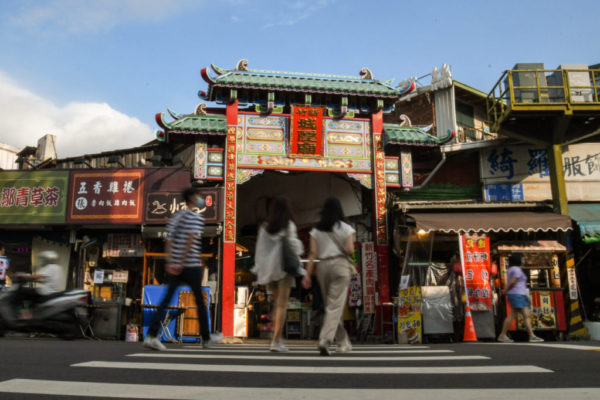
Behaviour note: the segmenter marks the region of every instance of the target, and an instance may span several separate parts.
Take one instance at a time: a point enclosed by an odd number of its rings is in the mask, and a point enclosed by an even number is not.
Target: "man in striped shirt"
[[[210,334],[208,328],[208,313],[201,290],[202,273],[203,269],[201,265],[201,236],[204,226],[203,215],[191,210],[197,208],[204,209],[204,201],[195,188],[190,188],[182,192],[188,209],[179,211],[169,221],[167,225],[167,235],[166,245],[167,259],[166,270],[168,274],[168,289],[153,319],[144,342],[144,346],[157,350],[167,350],[157,337],[160,326],[160,322],[164,317],[164,312],[177,288],[180,284],[184,283],[190,286],[194,294],[198,311],[203,348],[210,348]]]

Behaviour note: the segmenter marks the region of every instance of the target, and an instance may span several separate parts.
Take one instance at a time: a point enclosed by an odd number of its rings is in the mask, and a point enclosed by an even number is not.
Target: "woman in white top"
[[[292,250],[299,256],[304,251],[302,243],[297,236],[297,230],[289,200],[284,197],[277,197],[271,203],[266,221],[259,229],[255,254],[255,265],[251,271],[257,276],[257,284],[266,285],[271,292],[274,300],[274,307],[272,315],[273,327],[273,336],[270,351],[285,352],[289,350],[281,341],[281,335],[286,316],[287,304],[291,290],[295,285],[295,277],[284,272],[282,262],[282,244],[281,239],[286,236]],[[306,272],[302,268],[300,272]]]
[[[343,325],[343,313],[348,293],[348,289],[353,268],[348,261],[346,257],[354,252],[354,229],[346,223],[341,205],[338,199],[333,197],[327,199],[321,211],[321,218],[316,227],[310,231],[310,246],[308,268],[308,274],[304,276],[302,283],[305,288],[310,288],[311,284],[310,276],[315,270],[314,260],[318,257],[319,263],[316,272],[325,307],[325,314],[319,338],[319,348],[321,355],[330,355],[329,346],[335,339],[337,352],[346,352],[351,351],[351,344],[347,333]]]

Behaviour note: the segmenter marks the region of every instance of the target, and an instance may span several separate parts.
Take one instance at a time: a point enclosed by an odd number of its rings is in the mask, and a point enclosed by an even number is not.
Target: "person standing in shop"
[[[337,352],[349,352],[352,348],[349,337],[343,325],[343,312],[345,307],[351,275],[357,271],[349,262],[346,257],[354,252],[354,237],[355,231],[350,225],[346,223],[341,205],[337,198],[332,197],[327,199],[321,211],[319,224],[310,231],[310,248],[309,252],[308,273],[303,279],[302,284],[307,289],[312,286],[310,277],[315,271],[315,258],[320,259],[316,272],[324,303],[325,313],[319,337],[319,347],[320,354],[326,356],[330,355],[329,347],[335,340]]]
[[[251,270],[257,277],[257,284],[266,285],[271,293],[274,300],[274,308],[272,313],[273,327],[273,336],[269,351],[278,352],[285,352],[289,351],[282,341],[281,337],[286,317],[287,305],[291,290],[296,285],[295,277],[283,271],[282,237],[286,237],[293,252],[298,255],[302,254],[304,250],[302,243],[298,238],[293,213],[289,200],[284,197],[276,197],[272,202],[268,210],[266,221],[259,227],[255,253],[255,265]],[[306,273],[302,268],[301,273]]]
[[[0,290],[4,289],[4,288],[6,284],[6,278],[10,263],[8,258],[5,254],[6,250],[4,246],[0,244]]]
[[[527,331],[529,335],[529,342],[543,342],[543,340],[535,335],[532,328],[530,318],[530,307],[529,292],[527,286],[527,277],[521,267],[523,263],[523,255],[520,253],[514,253],[509,256],[508,260],[510,266],[507,272],[506,287],[502,290],[502,294],[505,294],[511,307],[511,313],[504,319],[502,330],[497,340],[504,343],[511,343],[514,341],[506,335],[512,323],[517,317],[520,312],[521,314]]]
[[[167,258],[166,271],[168,275],[168,289],[159,306],[158,310],[154,315],[147,335],[144,341],[144,346],[159,351],[166,350],[166,346],[161,343],[157,336],[160,328],[160,321],[163,320],[165,311],[178,286],[183,283],[190,286],[194,294],[198,312],[203,348],[211,348],[207,309],[201,289],[201,285],[203,274],[203,268],[201,264],[201,237],[204,227],[204,221],[203,216],[192,209],[196,208],[201,209],[206,205],[196,188],[189,188],[182,192],[187,208],[176,213],[169,221],[167,225],[167,235],[166,246]]]

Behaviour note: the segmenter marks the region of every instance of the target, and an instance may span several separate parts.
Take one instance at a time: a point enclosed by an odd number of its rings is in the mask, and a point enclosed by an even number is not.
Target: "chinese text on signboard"
[[[377,266],[374,242],[364,242],[362,245],[362,267],[363,289],[363,307],[364,313],[370,314],[375,313],[376,297]]]
[[[323,109],[314,107],[293,107],[291,143],[291,154],[310,156],[318,156],[322,155],[322,140],[323,118]]]
[[[417,286],[413,286],[399,291],[398,302],[398,334],[405,332],[409,343],[421,343],[422,339],[421,308],[421,288]]]
[[[181,193],[175,192],[152,192],[147,194],[145,218],[145,223],[162,224],[166,223],[169,218],[179,211],[187,208],[186,204]],[[217,223],[222,221],[222,217],[221,206],[222,202],[221,197],[222,189],[211,187],[209,188],[203,188],[199,189],[199,193],[205,202],[205,207],[201,209],[194,209],[203,215],[205,224]]]
[[[71,194],[69,203],[68,222],[121,222],[140,223],[142,219],[143,187],[144,170],[130,170],[81,172],[71,172],[70,190]]]
[[[68,180],[68,171],[8,171],[0,173],[0,223],[64,223],[65,216]]]
[[[472,311],[488,311],[492,310],[491,290],[490,279],[490,254],[489,237],[485,236],[461,236],[463,249],[464,259],[465,282],[467,288],[470,307]]]

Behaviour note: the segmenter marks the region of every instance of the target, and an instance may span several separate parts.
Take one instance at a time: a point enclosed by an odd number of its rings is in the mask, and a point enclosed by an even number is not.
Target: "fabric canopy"
[[[408,215],[415,220],[417,230],[421,232],[427,232],[440,231],[448,233],[480,232],[539,231],[567,231],[571,229],[571,217],[552,213],[522,212],[475,212],[471,213],[412,213]]]
[[[600,204],[568,204],[569,214],[579,225],[581,236],[600,234]]]

